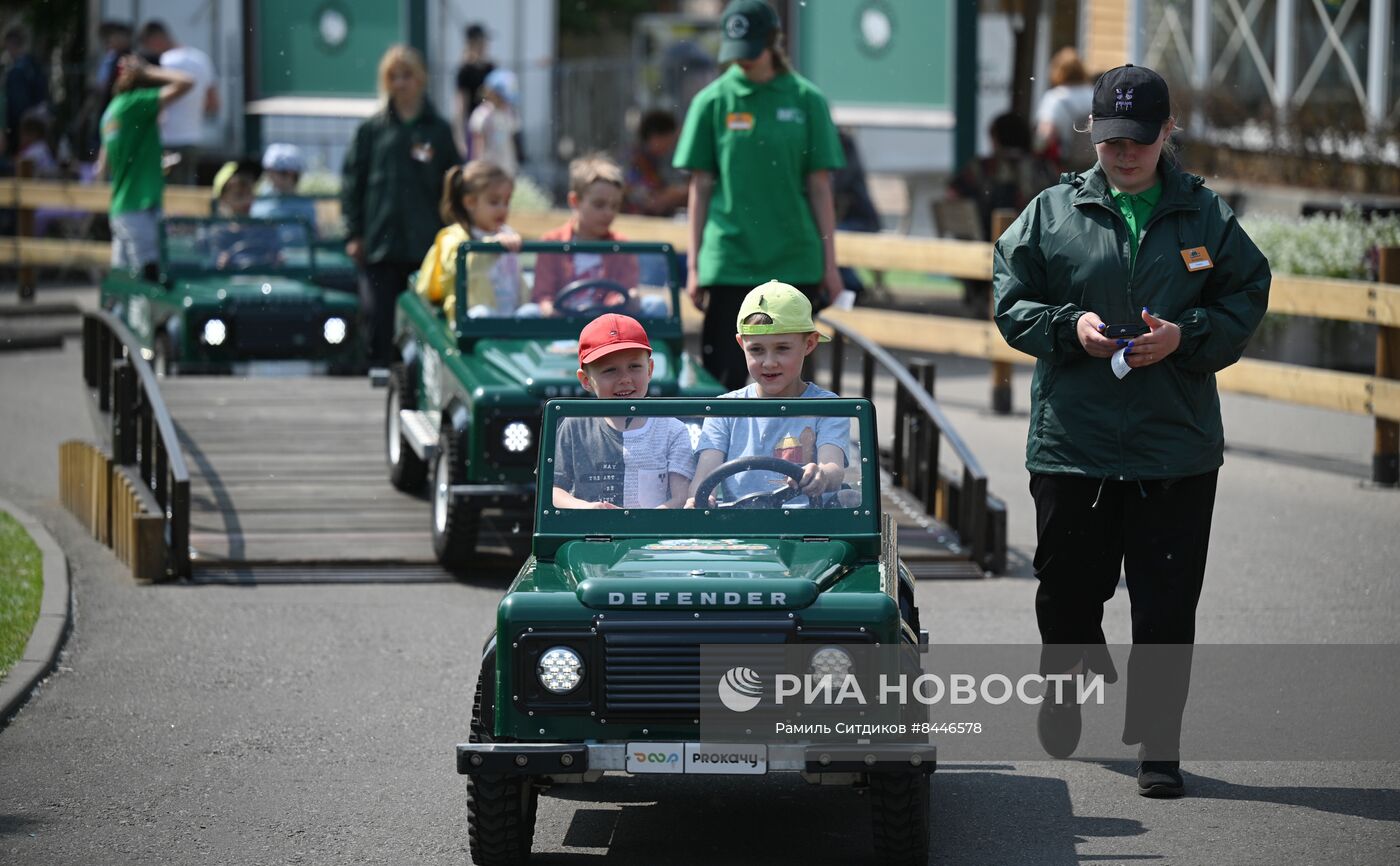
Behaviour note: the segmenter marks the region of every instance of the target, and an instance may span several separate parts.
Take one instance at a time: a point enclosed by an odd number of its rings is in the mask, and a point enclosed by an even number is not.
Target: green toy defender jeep
[[[639,319],[649,335],[655,365],[648,396],[713,396],[725,389],[683,350],[677,259],[667,244],[530,242],[516,256],[524,296],[502,297],[493,264],[473,272],[467,265],[470,253],[502,253],[498,244],[463,243],[457,251],[455,315],[449,323],[440,307],[407,290],[398,298],[395,341],[402,360],[390,368],[385,419],[385,450],[390,482],[401,491],[417,493],[430,480],[432,543],[437,560],[447,569],[462,570],[472,562],[484,511],[502,512],[527,531],[533,512],[541,406],[550,398],[586,395],[578,380],[577,336],[586,324],[601,313],[622,312]],[[508,294],[515,295],[514,276],[506,275]]]
[[[594,782],[607,773],[734,774],[798,773],[809,782],[863,786],[871,802],[875,851],[882,862],[926,863],[928,775],[936,764],[936,750],[926,737],[872,747],[870,739],[831,737],[817,724],[775,742],[773,726],[749,714],[765,685],[751,668],[730,665],[727,654],[766,648],[796,657],[804,670],[845,676],[859,647],[916,657],[928,638],[920,629],[911,576],[898,559],[891,520],[882,516],[873,406],[864,400],[646,400],[553,400],[546,405],[540,450],[534,549],[498,607],[496,629],[484,652],[467,743],[457,745],[457,771],[468,776],[468,827],[473,861],[484,866],[525,862],[529,855],[539,793],[556,784]],[[667,434],[669,469],[711,446],[728,458],[694,489],[698,509],[628,508],[659,466],[645,438],[621,445],[628,430]],[[808,497],[791,485],[819,443],[842,444],[847,459],[839,487]],[[578,496],[577,479],[618,483],[624,489],[623,508],[597,509],[555,507],[555,486]],[[731,717],[750,727],[724,729]]]
[[[112,311],[128,325],[159,374],[243,372],[265,366],[282,371],[354,372],[362,368],[364,358],[357,325],[359,301],[354,294],[319,285],[310,227],[302,221],[217,218],[169,218],[161,220],[159,279],[114,269],[103,281],[100,296],[103,307]]]

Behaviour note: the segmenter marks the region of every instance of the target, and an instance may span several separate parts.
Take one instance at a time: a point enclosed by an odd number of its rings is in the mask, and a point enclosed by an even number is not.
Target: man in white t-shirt
[[[173,151],[181,158],[169,169],[168,178],[172,183],[195,184],[198,150],[207,140],[204,126],[206,119],[218,119],[220,100],[214,67],[208,55],[197,48],[177,44],[164,23],[158,20],[150,20],[142,27],[139,37],[142,53],[150,57],[159,57],[159,66],[183,72],[196,81],[190,93],[171,104],[160,114],[161,140],[167,151]]]

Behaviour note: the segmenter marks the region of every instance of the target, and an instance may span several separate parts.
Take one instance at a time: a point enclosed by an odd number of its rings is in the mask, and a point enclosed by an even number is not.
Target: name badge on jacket
[[[1179,251],[1188,270],[1192,272],[1214,268],[1213,262],[1204,246],[1197,247]]]
[[[754,126],[754,114],[746,112],[732,112],[727,114],[726,123],[728,130],[752,130]]]

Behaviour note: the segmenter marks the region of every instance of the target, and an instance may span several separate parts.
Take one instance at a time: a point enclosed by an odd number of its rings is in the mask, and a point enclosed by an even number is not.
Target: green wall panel
[[[306,95],[373,96],[376,90],[376,74],[379,58],[390,44],[407,40],[402,3],[391,0],[308,0],[258,0],[257,34],[259,82],[259,97]]]
[[[832,103],[893,106],[926,109],[953,109],[952,73],[954,58],[954,28],[948,0],[821,0],[804,4],[797,9],[801,69],[804,75],[814,81]]]

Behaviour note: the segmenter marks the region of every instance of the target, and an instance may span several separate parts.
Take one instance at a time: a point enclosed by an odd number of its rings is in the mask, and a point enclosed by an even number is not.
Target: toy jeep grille
[[[742,659],[736,656],[735,663],[755,664],[750,645],[756,644],[784,645],[796,636],[794,619],[775,619],[765,615],[761,618],[750,618],[702,621],[686,620],[636,622],[603,620],[598,628],[603,642],[602,703],[608,718],[698,719],[703,682],[715,682],[726,666],[718,666],[712,677],[701,676],[701,645],[750,644]],[[713,664],[718,660],[713,653],[707,655],[707,663]]]

